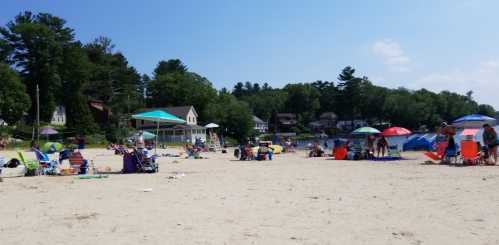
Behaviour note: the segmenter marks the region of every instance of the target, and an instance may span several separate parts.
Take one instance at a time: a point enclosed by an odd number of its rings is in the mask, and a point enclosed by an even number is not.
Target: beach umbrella
[[[63,147],[61,143],[55,142],[47,142],[41,147],[41,151],[45,153],[48,152],[52,149],[54,149],[56,151],[60,151]]]
[[[352,134],[377,134],[381,133],[380,131],[374,128],[370,127],[362,127],[360,128],[359,128],[353,131]]]
[[[387,137],[394,136],[406,136],[411,134],[413,133],[409,130],[405,128],[399,127],[392,127],[385,129],[382,133],[382,135]]]
[[[218,128],[219,126],[219,125],[214,123],[210,123],[206,125],[205,124],[205,128],[209,128],[207,129],[214,128]]]
[[[40,135],[42,135],[46,136],[48,142],[48,139],[50,135],[54,135],[59,133],[58,131],[51,127],[47,127],[49,126],[41,128]]]
[[[496,123],[498,121],[494,118],[488,116],[477,114],[472,114],[470,115],[464,116],[455,120],[452,124],[456,127],[459,128],[479,128],[483,127],[484,124],[489,124],[493,127]]]
[[[142,135],[145,140],[148,140],[153,139],[157,136],[156,135],[147,131],[143,131]],[[134,137],[138,137],[139,133],[135,133],[134,136]]]
[[[51,127],[43,127],[40,132],[41,135],[52,135],[60,133],[58,131]]]
[[[141,120],[152,121],[157,123],[156,135],[155,152],[156,153],[157,144],[158,142],[159,128],[159,124],[162,123],[182,124],[186,122],[186,121],[175,116],[169,113],[165,112],[161,110],[154,110],[156,111],[151,111],[137,114],[133,115],[132,116],[133,119]]]
[[[473,128],[475,129],[464,129],[461,134],[461,136],[474,136],[481,130],[479,129]]]

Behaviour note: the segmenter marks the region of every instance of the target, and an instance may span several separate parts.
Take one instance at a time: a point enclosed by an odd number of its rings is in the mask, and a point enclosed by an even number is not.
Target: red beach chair
[[[477,143],[471,140],[463,140],[465,141],[461,141],[461,156],[463,163],[474,165],[478,164],[480,159],[479,151]]]

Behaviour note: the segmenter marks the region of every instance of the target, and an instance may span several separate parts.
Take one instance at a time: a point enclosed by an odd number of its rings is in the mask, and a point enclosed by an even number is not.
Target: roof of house
[[[188,114],[192,107],[193,112],[197,118],[198,115],[195,109],[192,105],[189,106],[184,106],[170,107],[152,108],[144,109],[144,112],[148,111],[161,110],[174,115],[182,119],[186,120]]]
[[[325,112],[321,114],[320,118],[323,119],[337,119],[337,115],[333,112]]]
[[[256,123],[262,124],[265,123],[263,120],[254,115],[253,116],[253,121]]]
[[[280,117],[285,117],[296,118],[296,115],[292,113],[277,113],[277,117],[282,118]]]

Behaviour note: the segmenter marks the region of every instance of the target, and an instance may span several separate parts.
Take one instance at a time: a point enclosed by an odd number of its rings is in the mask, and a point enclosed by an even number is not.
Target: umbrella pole
[[[158,119],[157,124],[156,136],[155,151],[155,156],[157,152],[158,137],[159,133],[159,121]]]

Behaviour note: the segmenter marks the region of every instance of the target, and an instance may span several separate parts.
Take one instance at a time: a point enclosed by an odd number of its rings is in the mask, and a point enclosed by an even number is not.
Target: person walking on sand
[[[484,143],[488,147],[489,155],[490,156],[492,157],[494,166],[496,163],[497,165],[497,147],[499,144],[497,137],[497,134],[494,128],[493,128],[488,124],[483,125],[484,130],[483,135],[482,135]]]

